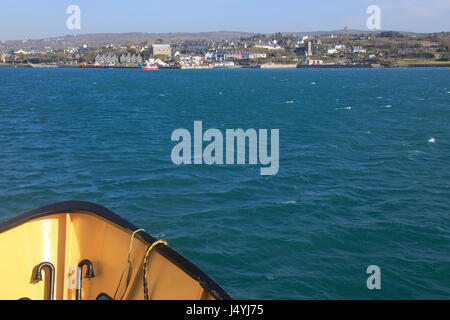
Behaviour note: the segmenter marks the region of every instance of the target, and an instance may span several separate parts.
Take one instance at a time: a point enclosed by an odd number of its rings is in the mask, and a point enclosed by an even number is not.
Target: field
[[[409,59],[399,59],[395,60],[398,65],[409,65],[413,64],[440,65],[450,65],[450,62],[446,61],[437,61],[428,59],[418,58],[411,58]]]

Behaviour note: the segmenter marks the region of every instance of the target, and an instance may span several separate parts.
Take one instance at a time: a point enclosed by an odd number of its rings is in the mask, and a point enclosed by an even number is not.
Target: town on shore
[[[94,41],[81,35],[69,35],[65,37],[37,40],[0,41],[0,66],[27,67],[73,67],[96,68],[136,68],[148,62],[162,68],[185,69],[240,68],[257,68],[268,69],[273,68],[330,67],[403,67],[428,66],[450,66],[450,32],[430,33],[425,34],[389,31],[369,32],[354,30],[344,30],[336,32],[320,32],[312,33],[238,34],[227,39],[202,39],[185,37],[181,39],[171,38],[147,39],[130,34],[129,38],[121,37],[119,42],[114,40],[114,35]]]

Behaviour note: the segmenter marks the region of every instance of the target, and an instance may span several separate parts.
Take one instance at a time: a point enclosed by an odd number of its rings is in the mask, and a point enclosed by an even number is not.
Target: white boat
[[[144,65],[143,67],[142,65],[142,70],[159,70],[158,66],[155,64],[150,64],[147,60]]]

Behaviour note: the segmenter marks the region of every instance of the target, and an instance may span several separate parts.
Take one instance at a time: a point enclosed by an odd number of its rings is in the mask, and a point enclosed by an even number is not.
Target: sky
[[[381,30],[424,32],[450,31],[450,0],[316,0],[312,1],[296,0],[175,0],[163,1],[143,0],[17,0],[0,0],[0,40],[36,39],[76,34],[133,32],[153,32],[157,33],[174,32],[239,31],[261,33],[322,31],[339,30],[345,28],[367,30],[366,22],[369,16],[366,12],[367,6],[374,5],[380,6],[381,18]],[[78,5],[81,10],[81,30],[69,30],[65,24],[70,15],[65,12],[70,5]]]

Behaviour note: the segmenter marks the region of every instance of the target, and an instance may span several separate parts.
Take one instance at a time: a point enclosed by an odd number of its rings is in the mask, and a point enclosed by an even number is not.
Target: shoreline
[[[167,67],[162,67],[158,70],[213,70],[218,69],[222,70],[227,69],[248,69],[271,70],[294,69],[367,69],[386,69],[409,68],[450,68],[450,61],[449,63],[435,64],[414,64],[393,66],[373,65],[302,65],[298,65],[295,67],[292,65],[281,65],[268,67],[254,66],[247,66],[219,67],[208,67],[204,66],[194,67],[179,67],[175,66]],[[33,66],[27,65],[7,65],[1,64],[0,68],[20,68],[43,69],[121,69],[119,70],[128,69],[141,69],[141,67],[133,66],[135,67],[96,67],[98,68],[90,67],[83,67],[72,65],[59,66],[53,65],[37,65]]]

